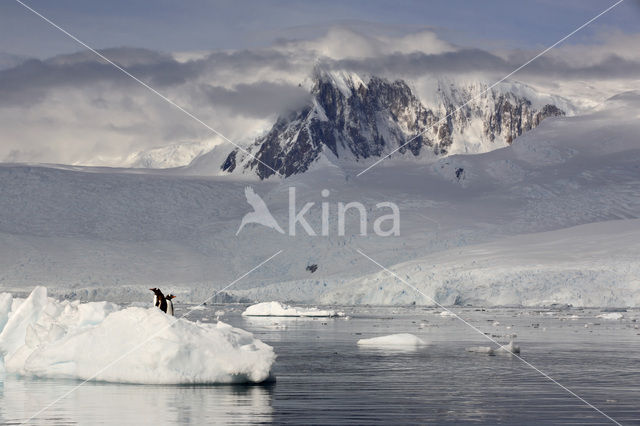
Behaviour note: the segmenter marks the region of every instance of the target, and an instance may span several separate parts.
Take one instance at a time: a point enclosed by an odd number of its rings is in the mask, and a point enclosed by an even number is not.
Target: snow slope
[[[516,140],[512,146],[479,155],[456,155],[428,163],[391,158],[357,178],[362,169],[320,164],[300,176],[265,182],[238,180],[234,177],[185,176],[174,171],[153,171],[13,165],[0,165],[0,290],[27,293],[40,284],[48,285],[51,294],[87,300],[147,301],[149,287],[157,286],[178,296],[177,302],[200,302],[282,249],[280,254],[224,291],[228,296],[260,302],[430,304],[428,300],[380,272],[380,268],[362,256],[357,249],[395,271],[441,303],[522,304],[570,303],[576,305],[639,306],[637,220],[640,216],[640,148],[639,93],[631,92],[616,96],[589,114],[548,119]],[[261,196],[282,228],[288,231],[289,187],[296,187],[296,213],[308,202],[315,202],[305,217],[318,235],[322,227],[322,202],[329,203],[329,236],[309,236],[299,224],[294,236],[251,223],[235,236],[243,216],[252,210],[243,195],[248,184]],[[397,204],[401,213],[400,236],[385,237],[374,235],[372,223],[382,213],[375,204],[386,200]],[[337,202],[361,201],[368,215],[367,235],[359,235],[359,213],[353,209],[346,214],[345,236],[338,235]],[[313,274],[305,268],[313,263],[319,266]]]
[[[252,334],[220,322],[213,324],[194,323],[184,319],[176,319],[155,308],[146,309],[133,307],[124,309],[108,302],[81,303],[64,301],[59,302],[47,297],[46,287],[36,287],[27,299],[8,312],[4,304],[0,317],[8,314],[8,321],[0,331],[0,352],[6,373],[52,378],[68,378],[127,383],[154,384],[183,384],[261,382],[269,378],[275,355],[271,347],[254,338]],[[0,295],[6,301],[7,293]]]

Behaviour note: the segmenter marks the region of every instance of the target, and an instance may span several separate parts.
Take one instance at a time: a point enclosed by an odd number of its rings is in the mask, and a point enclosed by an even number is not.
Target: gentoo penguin
[[[157,288],[151,288],[150,290],[154,292],[154,306],[158,307],[164,312],[168,311],[167,310],[167,302],[165,297],[161,291]]]
[[[165,297],[167,306],[166,313],[169,315],[174,316],[174,311],[173,304],[171,300],[172,299],[176,297],[176,296],[170,294]]]

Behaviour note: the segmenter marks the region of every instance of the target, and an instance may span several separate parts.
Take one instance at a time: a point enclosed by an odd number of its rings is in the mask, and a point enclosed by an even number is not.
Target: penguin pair
[[[177,296],[175,296],[170,294],[166,296],[162,293],[160,289],[156,288],[149,289],[154,292],[154,306],[158,307],[164,312],[172,316],[174,315],[174,311],[173,304],[171,300]]]

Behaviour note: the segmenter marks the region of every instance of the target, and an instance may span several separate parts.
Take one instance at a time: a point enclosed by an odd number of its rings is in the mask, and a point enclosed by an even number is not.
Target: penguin
[[[170,294],[165,297],[167,306],[166,313],[169,315],[174,316],[174,308],[171,299],[175,298],[176,296]]]
[[[151,288],[150,290],[154,292],[154,306],[158,307],[164,312],[168,311],[167,310],[167,302],[165,297],[161,291],[157,288]]]

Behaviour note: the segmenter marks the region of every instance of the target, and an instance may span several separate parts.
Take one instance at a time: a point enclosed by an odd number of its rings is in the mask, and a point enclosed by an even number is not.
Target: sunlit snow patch
[[[321,310],[314,307],[310,308],[296,307],[290,306],[276,301],[260,303],[250,306],[241,314],[244,316],[263,316],[286,317],[333,317],[344,316],[344,313],[333,311],[335,310]]]
[[[427,342],[412,334],[406,333],[398,333],[400,334],[395,334],[365,339],[358,340],[357,345],[361,346],[387,349],[402,350],[414,350],[420,347],[426,346]]]
[[[66,301],[60,302],[48,297],[46,287],[36,287],[28,298],[20,303],[9,303],[7,294],[0,294],[0,324],[4,316],[9,317],[0,333],[0,357],[6,373],[52,378],[89,379],[99,381],[148,384],[197,384],[259,382],[268,380],[275,357],[273,349],[245,331],[220,322],[216,324],[202,324],[172,317],[155,308],[132,307],[124,309],[108,302],[83,303]]]

